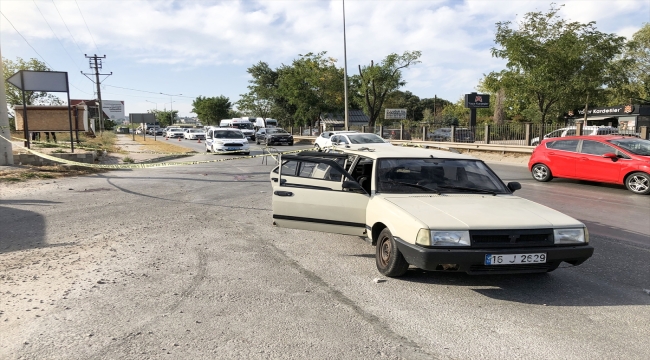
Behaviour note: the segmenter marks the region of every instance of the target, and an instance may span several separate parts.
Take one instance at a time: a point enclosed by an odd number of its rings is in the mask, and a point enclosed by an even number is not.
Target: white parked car
[[[341,148],[339,147],[348,148],[353,148],[358,149],[364,147],[368,147],[373,148],[379,146],[391,146],[393,145],[376,134],[368,133],[345,133],[341,134],[336,134],[330,137],[326,143],[325,147]]]
[[[356,131],[324,131],[317,137],[314,144],[317,149],[322,149],[326,147],[330,137],[336,134],[353,133],[359,133]]]
[[[179,128],[172,127],[168,128],[166,133],[166,137],[170,138],[174,138],[178,137],[180,138],[184,137],[184,133],[183,129]]]
[[[583,126],[583,135],[607,135],[618,132],[618,130],[616,127],[606,126]],[[571,126],[556,130],[544,135],[544,139],[550,138],[572,136],[576,136],[576,126]],[[536,137],[531,140],[531,146],[535,146],[539,145],[539,137]]]
[[[327,153],[313,151],[281,156],[280,164],[271,172],[273,220],[275,225],[282,227],[363,236],[367,237],[376,247],[375,255],[377,268],[381,274],[388,276],[403,276],[411,265],[425,270],[466,272],[472,274],[536,273],[553,271],[563,262],[578,266],[592,256],[594,249],[590,246],[586,226],[575,218],[512,194],[522,186],[516,182],[504,184],[484,162],[470,156],[438,150],[384,146],[369,150],[346,149]]]
[[[191,140],[195,140],[200,139],[204,140],[206,138],[206,134],[204,130],[201,128],[192,128],[188,129],[185,129],[184,134],[184,139]]]
[[[205,143],[207,152],[212,152],[216,153],[221,152],[234,152],[243,153],[247,155],[250,154],[250,147],[245,135],[240,130],[231,128],[209,128],[207,134]]]

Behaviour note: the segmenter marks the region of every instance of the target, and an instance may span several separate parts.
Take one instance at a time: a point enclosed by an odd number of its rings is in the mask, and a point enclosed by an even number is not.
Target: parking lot
[[[492,166],[505,181],[520,181],[524,188],[517,194],[572,215],[589,225],[595,256],[579,267],[564,266],[549,275],[475,276],[453,273],[435,273],[411,269],[405,278],[393,279],[380,276],[375,267],[374,248],[361,238],[272,227],[269,173],[273,163],[259,158],[189,166],[117,171],[85,177],[34,182],[24,187],[1,188],[0,217],[9,220],[0,243],[1,282],[0,301],[0,358],[288,358],[551,358],[576,359],[649,357],[650,315],[649,225],[647,221],[648,197],[634,196],[622,187],[563,180],[537,184],[524,167],[499,164]],[[202,154],[190,159],[214,159],[214,155]]]

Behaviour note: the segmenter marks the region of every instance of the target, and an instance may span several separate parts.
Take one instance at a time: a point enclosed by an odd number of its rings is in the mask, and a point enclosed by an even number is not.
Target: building
[[[609,125],[617,127],[621,130],[628,131],[640,132],[640,127],[645,126],[650,127],[650,105],[640,105],[633,104],[629,105],[624,105],[605,107],[592,108],[587,110],[586,125]],[[567,116],[570,123],[574,123],[584,119],[585,109],[580,109],[567,112]]]
[[[345,118],[343,113],[331,114],[333,113],[325,113],[320,116],[321,124],[323,131],[328,130],[340,130],[344,128],[345,124]],[[348,109],[348,118],[349,126],[363,126],[368,125],[369,121],[369,117],[361,110],[357,109]]]

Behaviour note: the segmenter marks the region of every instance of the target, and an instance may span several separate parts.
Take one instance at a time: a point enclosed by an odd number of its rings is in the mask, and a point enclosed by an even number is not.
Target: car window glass
[[[295,176],[298,162],[296,161],[291,161],[287,160],[289,161],[284,161],[282,167],[282,175]],[[278,169],[277,168],[273,170],[274,173],[278,173]]]
[[[565,136],[572,136],[576,135],[576,130],[574,129],[570,129],[566,132]]]
[[[385,141],[381,138],[378,136],[374,134],[356,134],[352,135],[348,135],[348,139],[349,138],[351,143],[355,144],[376,143],[384,143]]]
[[[559,150],[570,151],[574,152],[577,150],[578,140],[558,140],[560,141],[556,141],[550,142],[546,144],[547,148]]]
[[[583,140],[581,151],[581,153],[601,156],[607,153],[617,153],[616,149],[610,146],[600,142],[587,140]]]
[[[316,167],[316,163],[304,162],[302,162],[300,167],[299,174],[298,176],[303,177],[311,177],[314,169]]]
[[[338,138],[340,138],[336,135],[335,135],[330,138],[330,139],[332,143],[338,142]]]
[[[340,136],[339,138],[339,142],[346,144],[349,144],[348,140],[346,136]]]
[[[650,156],[650,140],[638,139],[627,138],[625,139],[610,140],[610,142],[634,154],[645,156]]]

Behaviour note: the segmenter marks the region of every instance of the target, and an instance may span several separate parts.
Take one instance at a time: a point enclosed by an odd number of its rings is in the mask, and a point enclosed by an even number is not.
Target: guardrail
[[[429,147],[434,148],[449,149],[451,148],[456,149],[480,151],[487,151],[507,153],[515,153],[532,154],[535,147],[531,146],[493,144],[467,143],[422,141],[412,140],[388,140],[393,144],[415,144],[426,148]],[[317,138],[313,136],[294,136],[294,139],[298,141],[309,141],[312,143]]]

